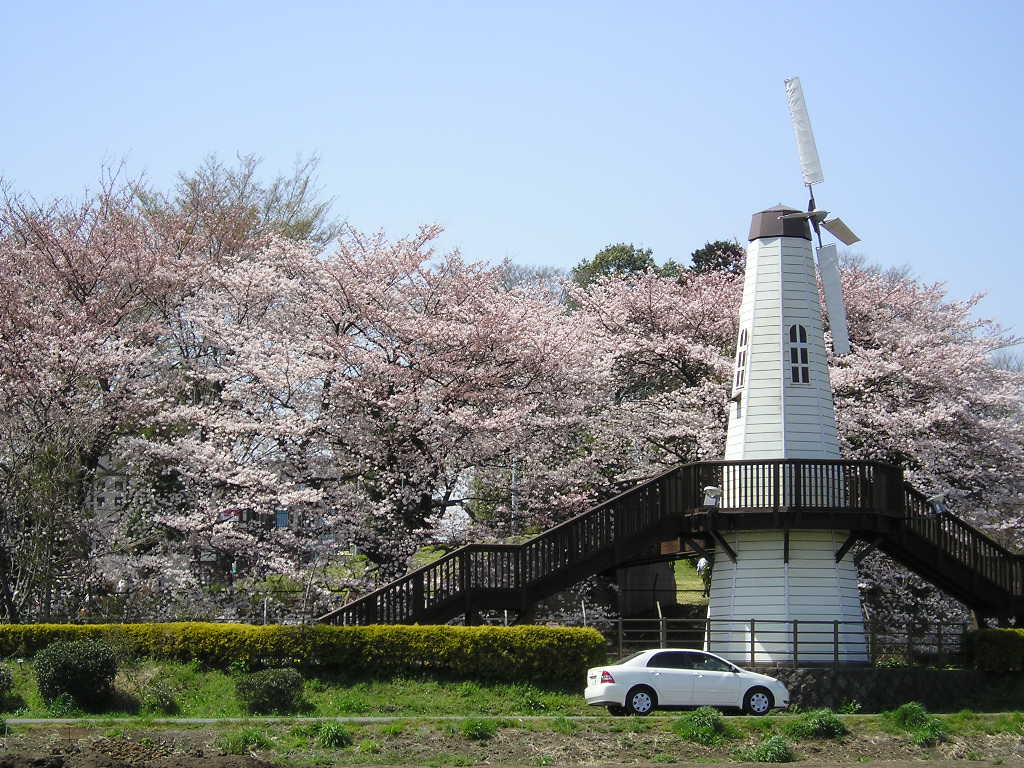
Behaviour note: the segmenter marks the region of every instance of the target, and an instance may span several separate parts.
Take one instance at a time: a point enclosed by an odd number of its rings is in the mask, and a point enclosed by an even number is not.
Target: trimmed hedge
[[[984,629],[968,631],[963,635],[963,646],[967,662],[979,670],[991,672],[1019,671],[1024,669],[1024,629],[1004,628],[1002,629]]]
[[[0,656],[32,656],[57,640],[106,639],[124,655],[183,661],[196,660],[208,667],[256,669],[291,666],[334,671],[353,678],[427,675],[439,678],[580,685],[587,669],[605,661],[605,640],[596,630],[536,626],[490,627],[375,625],[362,627],[253,625],[182,622],[159,624],[89,625],[0,625]]]

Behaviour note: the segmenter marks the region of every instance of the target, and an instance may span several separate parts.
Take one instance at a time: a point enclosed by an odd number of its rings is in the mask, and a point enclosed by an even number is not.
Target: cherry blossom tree
[[[544,292],[506,290],[501,269],[466,262],[457,254],[436,254],[430,247],[439,230],[428,227],[413,237],[393,243],[349,230],[332,254],[320,254],[307,246],[276,239],[261,240],[210,267],[204,285],[182,305],[187,322],[174,329],[205,354],[179,358],[167,383],[166,401],[149,434],[124,443],[135,459],[155,472],[173,473],[176,489],[158,516],[162,524],[178,532],[185,546],[246,555],[249,572],[301,574],[312,556],[326,562],[354,543],[387,578],[403,572],[412,553],[430,539],[447,511],[464,506],[471,471],[509,465],[516,455],[543,462],[560,433],[581,421],[594,388],[580,323]],[[283,529],[237,526],[221,514],[228,509],[245,510],[260,519],[286,509],[299,524]],[[176,394],[196,391],[216,394],[197,399]]]
[[[148,309],[149,298],[175,273],[174,251],[134,214],[130,190],[109,184],[77,206],[64,201],[41,207],[7,192],[0,205],[0,266],[6,278],[0,288],[0,399],[4,400],[0,470],[3,540],[0,550],[0,600],[9,619],[43,616],[80,597],[92,587],[96,554],[104,547],[84,509],[99,463],[126,425],[138,424],[150,393],[154,360],[152,344],[157,332]]]
[[[994,323],[976,316],[980,296],[962,301],[949,300],[942,285],[924,284],[900,273],[885,273],[853,261],[842,272],[853,354],[832,361],[831,375],[844,454],[850,458],[877,459],[903,467],[908,481],[926,494],[945,493],[950,510],[1013,547],[1022,548],[1021,517],[1024,508],[1024,478],[1018,470],[1024,460],[1024,375],[998,364],[998,351],[1020,341]],[[913,616],[925,620],[960,620],[964,608],[878,554],[870,556],[862,563],[862,586],[873,614],[900,623]]]

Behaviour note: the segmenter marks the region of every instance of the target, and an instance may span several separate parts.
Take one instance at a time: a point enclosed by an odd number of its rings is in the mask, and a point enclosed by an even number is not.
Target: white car
[[[745,670],[718,656],[701,650],[683,649],[653,649],[636,653],[610,665],[588,669],[585,696],[588,705],[606,706],[613,715],[629,714],[647,715],[657,708],[688,707],[704,705],[739,708],[750,714],[763,715],[775,708],[786,708],[789,704],[789,691],[778,679]]]

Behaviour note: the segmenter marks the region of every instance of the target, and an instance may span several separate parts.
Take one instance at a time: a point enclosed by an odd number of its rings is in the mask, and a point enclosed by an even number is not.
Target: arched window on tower
[[[736,409],[735,414],[736,418],[742,417],[742,389],[745,384],[746,371],[748,355],[748,332],[745,328],[740,331],[737,347],[733,394],[730,400],[736,404]]]
[[[734,387],[736,389],[742,388],[745,384],[746,365],[748,353],[747,352],[748,334],[746,329],[742,329],[740,332],[737,349],[736,366],[735,372]]]
[[[794,325],[789,327],[789,359],[792,383],[809,383],[809,357],[806,328],[801,325]]]

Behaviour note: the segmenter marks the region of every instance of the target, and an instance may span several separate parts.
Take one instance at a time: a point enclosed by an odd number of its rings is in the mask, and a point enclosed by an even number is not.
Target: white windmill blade
[[[787,99],[797,144],[803,178],[806,185],[811,185],[822,182],[824,178],[799,78],[795,77],[785,80]]]
[[[821,225],[831,234],[846,245],[852,245],[860,240],[839,217],[831,219],[822,220]]]
[[[780,215],[779,219],[787,220],[790,219],[805,219],[809,221],[815,221],[820,223],[829,215],[829,211],[819,210],[813,210],[811,211],[801,211]]]
[[[837,247],[833,244],[828,244],[817,249],[818,268],[824,290],[826,307],[832,335],[833,351],[836,356],[842,356],[848,354],[850,349],[847,320],[838,265]]]

